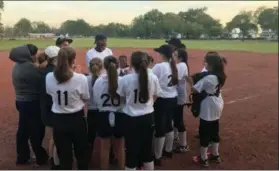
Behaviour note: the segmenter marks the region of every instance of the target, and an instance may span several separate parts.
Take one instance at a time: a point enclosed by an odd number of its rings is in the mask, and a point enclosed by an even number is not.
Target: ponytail
[[[115,98],[117,96],[117,92],[116,91],[118,87],[118,79],[117,66],[117,60],[116,58],[112,56],[109,56],[104,59],[104,66],[107,71],[108,81],[108,89],[109,95],[113,98]]]
[[[140,103],[147,103],[147,102],[149,99],[148,79],[148,73],[147,69],[148,61],[148,54],[144,52],[138,51],[134,52],[133,52],[131,56],[131,61],[132,65],[137,73],[138,73],[139,89],[139,99]]]
[[[72,78],[73,75],[72,66],[74,62],[75,56],[76,58],[76,53],[73,48],[69,47],[65,47],[67,48],[61,48],[58,54],[57,60],[57,64],[54,70],[54,75],[59,84],[61,84],[67,81]]]
[[[146,103],[149,99],[148,81],[148,76],[147,65],[147,61],[143,60],[142,60],[140,64],[139,73],[139,93],[140,101],[144,103]]]
[[[172,81],[171,79],[172,83],[173,87],[175,85],[177,85],[178,81],[178,72],[175,61],[174,60],[172,56],[169,61],[172,73]]]

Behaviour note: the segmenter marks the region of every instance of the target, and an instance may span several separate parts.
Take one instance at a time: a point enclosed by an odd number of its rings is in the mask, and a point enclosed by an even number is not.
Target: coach
[[[71,46],[69,45],[72,44],[73,40],[71,39],[67,36],[62,35],[57,38],[55,43],[57,47],[58,46],[60,48]]]
[[[95,42],[93,42],[97,45],[95,47],[91,49],[87,52],[85,57],[87,69],[88,71],[89,64],[92,58],[98,57],[99,58],[103,60],[104,58],[108,56],[113,55],[111,49],[107,48],[107,37],[101,34],[99,34],[95,36]]]
[[[15,91],[16,97],[16,108],[19,113],[19,117],[18,128],[16,138],[17,159],[16,162],[18,164],[29,164],[30,158],[29,139],[36,158],[36,164],[39,165],[47,164],[48,156],[45,150],[42,146],[42,142],[44,137],[45,132],[45,128],[42,121],[40,112],[40,95],[41,85],[42,79],[44,79],[43,75],[34,64],[34,56],[36,56],[38,49],[35,45],[29,44],[13,48],[10,52],[9,57],[12,61],[16,63],[13,68],[12,73],[12,80]]]

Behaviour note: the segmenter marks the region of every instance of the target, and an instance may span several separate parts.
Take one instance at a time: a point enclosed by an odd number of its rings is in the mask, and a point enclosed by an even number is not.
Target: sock
[[[166,152],[171,152],[173,148],[174,134],[174,132],[172,131],[170,132],[165,135],[166,139],[166,141],[165,144],[166,142],[165,148]]]
[[[144,170],[154,170],[154,162],[153,161],[151,162],[144,163]]]
[[[57,149],[55,145],[53,149],[54,150],[53,153],[53,157],[54,165],[58,166],[59,164],[60,166],[60,161],[57,153]]]
[[[181,146],[185,147],[187,144],[186,135],[186,131],[182,132],[179,132],[178,136],[179,134],[179,142]]]
[[[174,128],[174,139],[179,139],[179,133],[177,128]]]
[[[208,157],[207,156],[208,147],[200,147],[201,159],[203,160],[207,160]]]
[[[219,156],[219,143],[212,143],[212,154],[215,156]]]
[[[136,170],[136,168],[128,168],[126,165],[125,170]]]
[[[153,145],[155,145],[154,149],[155,157],[156,159],[160,159],[162,157],[162,153],[165,140],[165,137],[155,137],[155,142],[154,140],[155,144]]]

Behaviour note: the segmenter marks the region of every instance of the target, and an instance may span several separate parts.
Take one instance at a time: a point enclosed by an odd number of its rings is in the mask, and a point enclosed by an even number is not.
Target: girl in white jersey
[[[226,76],[224,72],[224,65],[221,58],[217,55],[207,55],[205,58],[205,66],[209,73],[209,75],[205,76],[194,85],[193,84],[192,91],[194,93],[200,93],[204,92],[208,95],[201,103],[199,116],[200,120],[199,130],[200,140],[200,155],[193,158],[194,162],[204,167],[208,167],[208,160],[213,162],[220,163],[219,150],[219,139],[220,141],[219,132],[219,119],[220,119],[224,104],[223,99],[219,95],[220,90],[223,86],[226,80]],[[209,142],[212,142],[212,154],[207,154]]]
[[[186,79],[189,73],[188,64],[188,55],[186,51],[182,49],[178,49],[174,51],[174,56],[178,62],[177,66],[178,72],[178,82],[177,89],[178,95],[177,100],[177,104],[173,119],[174,121],[175,134],[176,134],[176,130],[179,134],[174,136],[176,137],[177,136],[179,144],[179,145],[175,147],[175,152],[185,152],[189,151],[189,147],[187,143],[186,136],[185,126],[184,124],[183,113],[184,107],[187,102],[187,98],[188,98],[187,94]]]
[[[110,147],[112,144],[111,140],[114,136],[114,145],[116,145],[115,149],[118,161],[119,169],[124,169],[125,166],[124,147],[123,129],[122,128],[123,124],[122,121],[123,115],[120,111],[122,106],[121,104],[120,97],[116,92],[118,85],[119,79],[117,72],[117,60],[114,56],[109,56],[104,58],[104,67],[106,71],[106,74],[102,74],[96,81],[93,88],[94,96],[95,101],[96,99],[97,106],[99,110],[98,117],[97,122],[98,120],[98,134],[101,139],[101,157],[100,155],[101,161],[101,169],[108,169],[109,165],[109,157]]]
[[[73,48],[68,47],[64,47],[66,48],[61,48],[58,54],[56,68],[46,76],[46,91],[52,98],[53,103],[51,109],[54,114],[53,117],[53,135],[55,144],[57,148],[58,156],[60,160],[60,168],[63,170],[72,170],[72,148],[74,148],[74,152],[77,162],[77,166],[79,170],[88,169],[88,151],[87,128],[84,111],[83,108],[85,104],[85,101],[89,99],[89,92],[87,80],[83,74],[75,73],[72,68],[75,62],[76,53]]]
[[[154,74],[158,77],[159,81],[162,91],[159,96],[154,105],[155,111],[155,144],[154,142],[155,147],[154,151],[155,151],[155,165],[161,165],[161,159],[163,151],[164,144],[165,142],[165,149],[163,155],[170,158],[172,157],[172,152],[174,136],[172,123],[173,115],[174,110],[177,104],[177,91],[176,86],[178,82],[178,73],[177,69],[176,64],[172,56],[173,53],[171,45],[163,45],[160,47],[153,50],[159,53],[164,61],[155,65],[152,70]]]
[[[154,126],[153,114],[154,110],[153,105],[153,97],[159,95],[160,91],[160,86],[157,77],[151,72],[147,72],[147,54],[143,52],[138,51],[131,54],[131,65],[135,72],[125,76],[121,80],[117,92],[121,97],[125,98],[126,102],[124,106],[123,111],[126,115],[125,116],[125,130],[126,153],[126,169],[136,169],[138,163],[143,161],[144,169],[147,170],[153,170],[154,168],[152,147],[152,143]]]
[[[93,87],[95,83],[95,82],[100,75],[103,68],[103,63],[101,59],[99,58],[93,58],[89,63],[89,70],[91,74],[88,76],[87,77],[88,84],[90,96],[90,100],[87,103],[87,110],[88,108],[87,115],[88,133],[89,153],[89,163],[91,158],[91,157],[94,147],[94,142],[96,137],[97,131],[97,124],[98,110],[96,102],[94,98],[93,97]]]

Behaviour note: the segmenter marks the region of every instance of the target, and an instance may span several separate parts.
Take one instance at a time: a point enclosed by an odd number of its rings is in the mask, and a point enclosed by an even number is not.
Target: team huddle
[[[85,57],[88,73],[81,73],[76,64],[76,51],[69,46],[74,40],[64,37],[59,37],[56,42],[56,46],[49,46],[41,53],[37,55],[38,48],[34,45],[30,44],[13,48],[10,53],[10,59],[16,63],[13,69],[12,77],[16,95],[16,107],[19,113],[19,126],[17,134],[17,164],[29,164],[31,159],[28,141],[29,139],[36,158],[36,165],[42,165],[51,160],[51,170],[71,170],[74,153],[78,170],[87,170],[90,163],[96,137],[100,137],[100,169],[108,170],[111,163],[116,163],[119,169],[133,170],[137,169],[154,170],[154,165],[158,166],[162,165],[164,158],[172,158],[173,153],[183,153],[189,151],[190,147],[187,141],[186,131],[183,118],[184,107],[189,107],[195,117],[200,119],[198,139],[200,139],[200,154],[193,157],[193,161],[201,166],[208,167],[210,162],[220,163],[219,146],[219,121],[223,109],[224,103],[220,92],[226,81],[224,66],[227,61],[216,52],[210,52],[205,55],[204,62],[204,69],[199,73],[189,76],[188,54],[185,46],[179,39],[173,38],[163,45],[153,50],[160,55],[160,62],[154,64],[153,58],[147,52],[137,51],[133,52],[130,57],[130,66],[127,61],[127,56],[123,55],[116,58],[110,49],[106,47],[107,38],[103,35],[96,35],[95,40],[96,46],[87,52]],[[52,133],[49,143],[48,153],[42,146],[46,126]],[[207,152],[210,145],[212,152]]]

